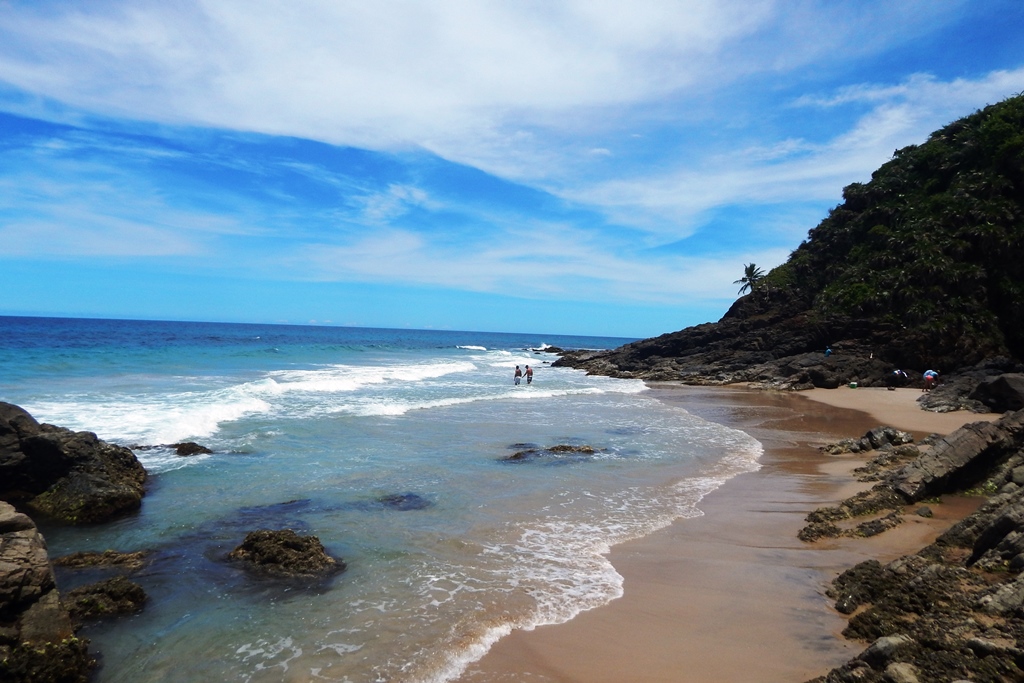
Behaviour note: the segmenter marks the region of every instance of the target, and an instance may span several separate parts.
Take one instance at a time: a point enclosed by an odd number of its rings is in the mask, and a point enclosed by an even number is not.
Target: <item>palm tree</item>
[[[752,291],[758,281],[765,277],[765,273],[753,263],[744,265],[744,277],[736,281],[732,284],[742,284],[737,294],[742,295],[748,291]]]

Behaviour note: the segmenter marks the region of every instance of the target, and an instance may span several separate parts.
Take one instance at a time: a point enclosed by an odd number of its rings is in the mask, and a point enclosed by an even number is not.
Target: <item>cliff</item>
[[[629,344],[608,352],[568,352],[555,364],[583,368],[594,374],[704,384],[767,382],[783,388],[833,387],[852,380],[864,385],[880,385],[894,368],[903,368],[912,376],[931,368],[947,374],[992,363],[996,372],[1018,369],[1024,354],[1024,95],[1018,95],[954,122],[933,133],[925,143],[900,149],[864,183],[853,183],[844,189],[843,202],[834,208],[782,264],[754,283],[750,293],[738,299],[720,320]]]

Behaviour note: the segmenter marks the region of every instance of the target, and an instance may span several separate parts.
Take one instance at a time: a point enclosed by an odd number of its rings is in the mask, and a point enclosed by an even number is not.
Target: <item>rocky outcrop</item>
[[[88,551],[82,551],[52,559],[53,565],[73,569],[98,568],[116,568],[128,571],[136,571],[144,566],[147,558],[147,553],[143,551],[129,552],[119,552],[112,550],[107,550],[102,552]]]
[[[326,577],[345,569],[345,563],[328,555],[324,547],[316,536],[301,536],[290,529],[282,530],[259,530],[248,533],[242,543],[228,555],[228,559],[240,562],[249,569],[263,575],[290,578],[313,578]]]
[[[883,564],[870,559],[837,576],[829,592],[839,612],[853,615],[843,635],[870,644],[862,654],[814,682],[819,683],[909,680],[931,683],[960,680],[983,681],[1024,681],[1024,553],[1024,410],[1004,416],[999,422],[970,424],[943,439],[936,439],[917,459],[892,471],[872,492],[886,490],[904,503],[964,488],[995,493],[977,511],[943,533],[934,543],[917,553]]]
[[[0,498],[67,523],[77,524],[100,522],[140,508],[147,473],[129,449],[104,442],[91,432],[75,432],[65,428],[39,423],[28,413],[18,406],[0,402]]]
[[[812,322],[799,306],[780,306],[763,309],[747,297],[738,300],[718,323],[707,323],[657,337],[634,342],[610,351],[572,351],[564,353],[553,365],[579,368],[592,374],[660,381],[676,381],[697,385],[721,385],[746,382],[782,389],[835,388],[855,381],[862,386],[884,386],[893,368],[892,361],[885,361],[879,351],[884,349],[893,330],[852,320],[836,320],[826,326]],[[865,337],[841,343],[835,341],[848,337]],[[831,345],[832,354],[826,356],[824,352]]]
[[[73,620],[77,622],[134,613],[142,610],[145,602],[148,598],[142,587],[123,576],[118,576],[70,590],[64,597],[64,601]]]
[[[887,427],[875,428],[860,439],[849,439],[822,448],[832,454],[879,449],[882,453],[857,470],[863,481],[880,481],[870,489],[859,493],[836,505],[820,508],[807,516],[807,525],[797,534],[801,540],[812,541],[825,537],[874,535],[900,523],[903,510],[908,505],[949,492],[966,490],[979,485],[986,480],[1000,480],[1002,485],[1012,482],[1013,470],[1024,465],[1024,410],[1006,415],[995,423],[979,422],[966,425],[945,437],[932,437],[923,449],[909,443],[910,435]],[[847,521],[874,516],[853,526]],[[1024,484],[1024,469],[1020,469],[1020,479]]]
[[[93,662],[86,649],[86,642],[75,637],[69,613],[61,604],[47,554],[45,542],[29,517],[16,511],[13,506],[0,501],[0,680],[14,683],[52,681],[85,682]]]

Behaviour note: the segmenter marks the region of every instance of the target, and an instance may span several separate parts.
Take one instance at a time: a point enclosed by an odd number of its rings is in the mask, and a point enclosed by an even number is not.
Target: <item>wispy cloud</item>
[[[184,261],[222,273],[296,282],[384,283],[510,296],[670,307],[685,302],[728,303],[741,263],[779,264],[851,181],[863,181],[899,147],[923,141],[931,129],[1024,89],[1024,63],[958,47],[963,60],[946,59],[941,41],[963,27],[982,33],[992,19],[1014,11],[1012,3],[920,0],[838,3],[822,0],[563,1],[559,2],[298,0],[286,6],[267,0],[111,0],[82,4],[9,0],[0,23],[0,111],[21,115],[0,140],[0,258],[144,260],[149,268],[181,268]],[[1005,55],[1019,55],[1024,39],[999,25]]]

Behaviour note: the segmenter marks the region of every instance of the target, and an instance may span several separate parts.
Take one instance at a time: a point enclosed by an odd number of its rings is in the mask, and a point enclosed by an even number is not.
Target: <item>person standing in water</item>
[[[528,364],[525,367],[525,374],[527,385],[532,384],[533,375],[533,371]]]
[[[514,384],[519,385],[521,381],[522,373],[521,369],[520,369],[519,365],[516,365],[514,375]]]

